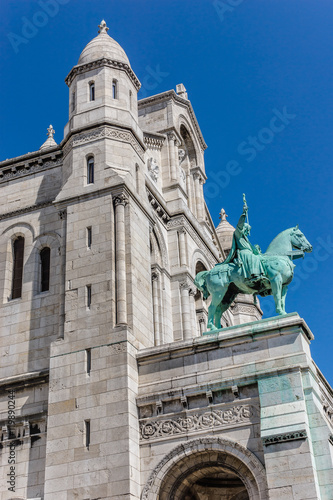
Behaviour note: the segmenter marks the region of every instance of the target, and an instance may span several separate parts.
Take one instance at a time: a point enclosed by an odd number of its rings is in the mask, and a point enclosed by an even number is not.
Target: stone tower
[[[207,335],[207,303],[193,285],[196,272],[212,268],[225,255],[226,239],[232,238],[233,227],[225,225],[225,213],[216,231],[203,197],[205,142],[184,86],[137,101],[140,84],[122,47],[109,36],[105,21],[101,22],[98,35],[86,46],[66,79],[69,90],[69,119],[60,145],[55,142],[53,126],[48,128],[48,138],[37,151],[0,163],[0,186],[3,203],[0,216],[1,364],[1,497],[5,500],[100,500],[197,499],[328,499],[332,488],[331,430],[333,392],[312,360],[309,347],[313,335],[297,313],[261,321],[260,307],[240,296],[223,319],[226,329]]]

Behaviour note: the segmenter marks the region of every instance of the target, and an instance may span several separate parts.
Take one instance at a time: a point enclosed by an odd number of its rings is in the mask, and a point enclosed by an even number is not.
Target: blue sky
[[[208,180],[205,187],[206,200],[216,226],[221,206],[229,215],[229,222],[235,226],[242,209],[242,193],[246,192],[252,229],[251,240],[265,250],[272,239],[282,230],[298,224],[314,248],[314,253],[296,262],[295,278],[287,297],[287,312],[297,311],[306,321],[316,337],[312,345],[313,357],[328,379],[333,382],[331,355],[333,348],[330,314],[332,308],[331,287],[333,281],[332,174],[332,83],[333,2],[329,0],[223,0],[216,2],[209,0],[113,0],[101,1],[52,0],[46,1],[9,0],[0,4],[0,40],[1,62],[0,99],[2,118],[0,124],[0,160],[10,158],[39,148],[46,138],[46,130],[51,122],[56,130],[55,140],[60,143],[68,116],[68,90],[63,80],[75,64],[83,48],[97,33],[97,26],[104,17],[110,29],[109,34],[119,42],[127,52],[133,69],[143,84],[142,97],[174,88],[179,82],[185,84],[208,147],[205,155]],[[273,314],[271,297],[261,301],[266,317]]]

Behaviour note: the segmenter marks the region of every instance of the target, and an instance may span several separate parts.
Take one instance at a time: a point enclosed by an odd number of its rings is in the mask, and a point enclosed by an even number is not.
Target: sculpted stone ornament
[[[148,170],[151,177],[155,182],[157,182],[159,174],[159,167],[156,160],[157,159],[151,158],[148,161]]]
[[[277,314],[285,314],[285,301],[288,285],[292,282],[294,266],[293,260],[304,257],[304,252],[312,252],[312,246],[297,226],[281,232],[271,243],[266,252],[262,254],[259,245],[252,245],[248,238],[251,227],[248,222],[248,207],[243,194],[243,212],[240,218],[233,236],[232,248],[226,260],[218,264],[211,270],[198,273],[195,279],[195,285],[202,292],[205,300],[209,295],[213,296],[208,311],[208,330],[215,330],[221,328],[221,316],[229,307],[239,293],[264,296],[273,295]]]

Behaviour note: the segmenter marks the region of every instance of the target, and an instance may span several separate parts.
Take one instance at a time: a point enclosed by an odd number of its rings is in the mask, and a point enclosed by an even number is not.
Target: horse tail
[[[210,293],[207,288],[206,281],[206,276],[208,272],[209,271],[202,271],[197,274],[195,278],[194,283],[199,290],[203,293],[203,298],[206,299],[207,299],[210,294]]]

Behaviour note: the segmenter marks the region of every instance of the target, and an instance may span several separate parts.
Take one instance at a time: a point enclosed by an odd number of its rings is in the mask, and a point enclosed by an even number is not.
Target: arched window
[[[113,99],[118,99],[118,84],[117,80],[113,79],[112,84],[112,95]]]
[[[90,82],[89,87],[89,91],[90,101],[94,101],[95,99],[95,84],[94,82]]]
[[[41,268],[41,292],[47,291],[49,290],[50,274],[50,247],[46,247],[41,250],[40,254]]]
[[[94,182],[94,157],[89,157],[87,160],[87,184],[93,184]]]
[[[13,242],[13,268],[12,291],[12,299],[20,298],[22,294],[23,269],[24,251],[24,239],[21,235]]]

